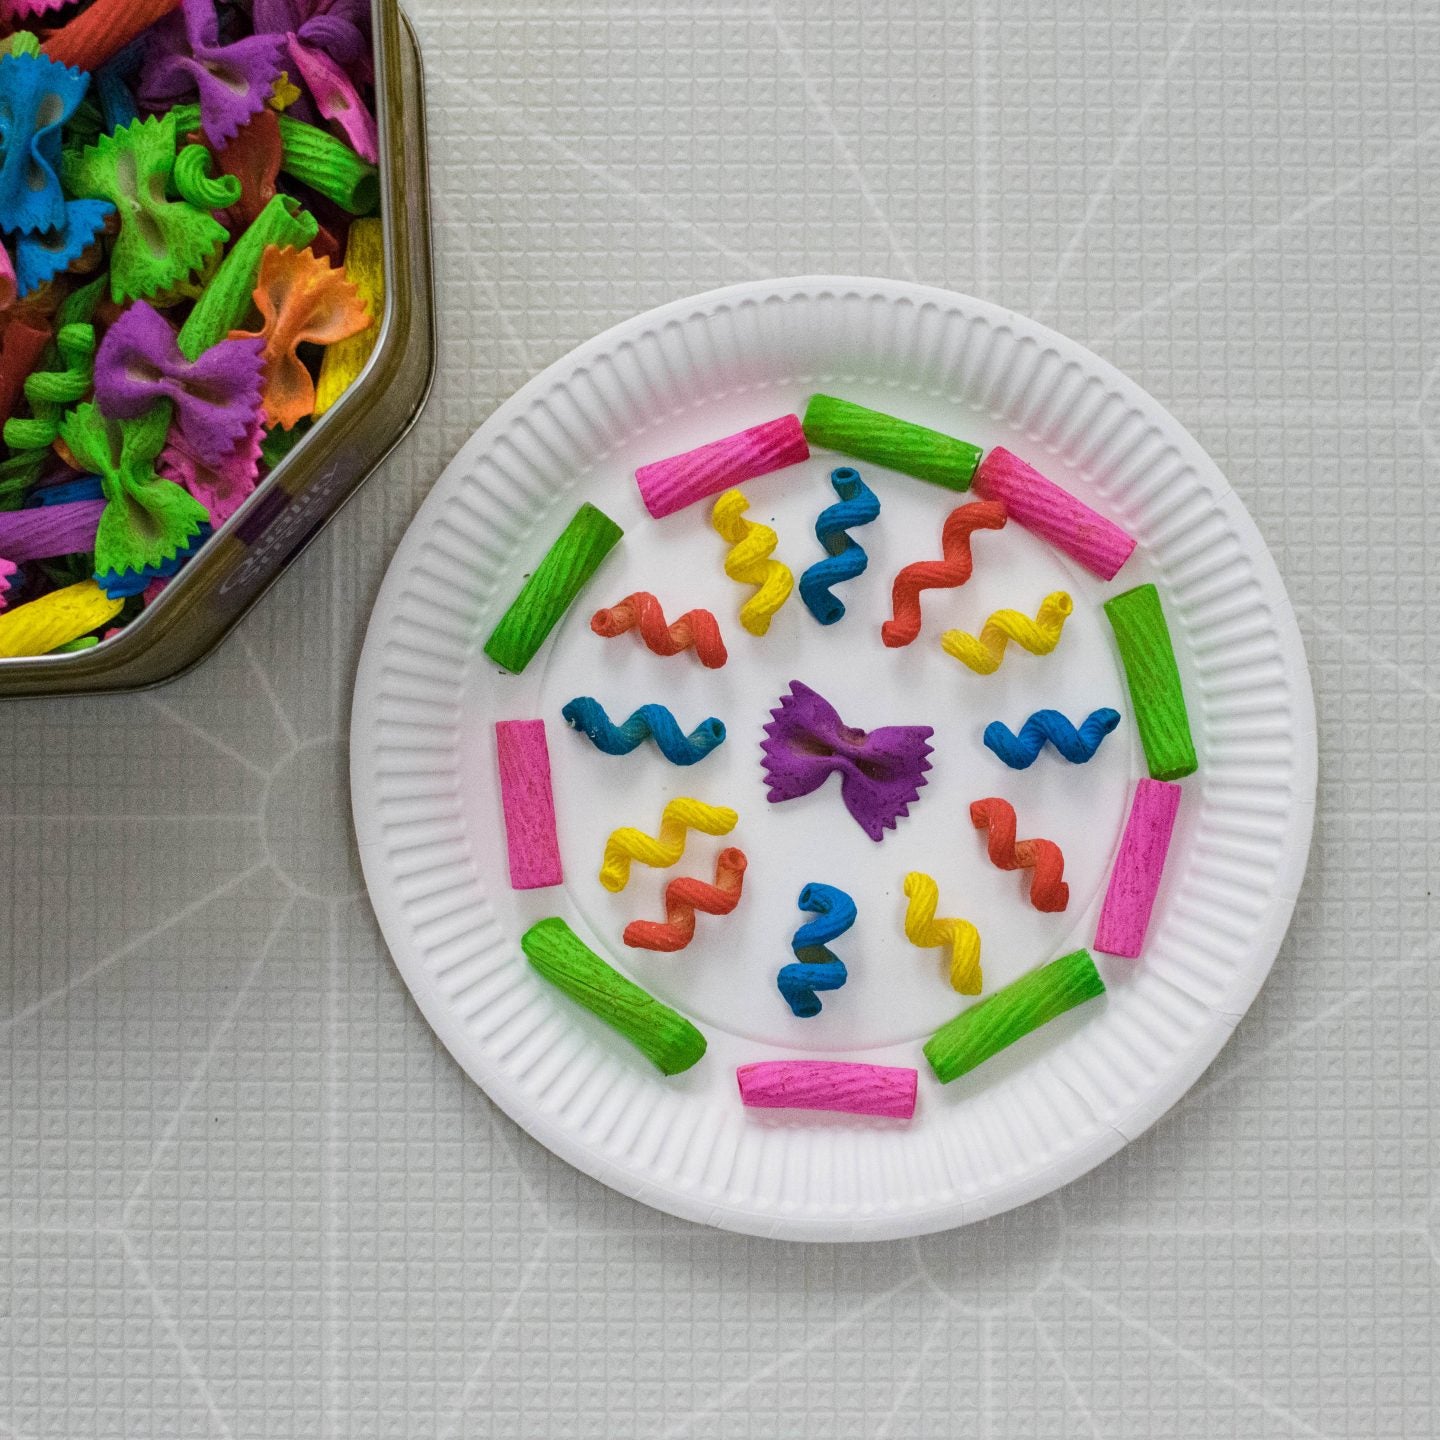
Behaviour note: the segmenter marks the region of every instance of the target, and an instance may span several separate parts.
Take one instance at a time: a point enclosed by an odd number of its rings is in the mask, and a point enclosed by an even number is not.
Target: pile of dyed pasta
[[[0,412],[5,450],[0,465],[0,658],[86,648],[115,632],[147,606],[357,375],[372,349],[383,296],[368,0],[92,0],[0,0]]]
[[[891,616],[878,631],[888,649],[914,644],[923,629],[922,594],[965,586],[976,564],[972,541],[1013,521],[1109,583],[1137,548],[1125,531],[1004,448],[990,450],[835,397],[815,395],[805,409],[635,471],[644,506],[656,521],[715,495],[709,524],[727,544],[724,572],[746,590],[737,617],[743,630],[761,639],[794,590],[819,626],[834,626],[848,611],[836,589],[865,575],[869,559],[853,532],[881,520],[882,500],[851,464],[830,471],[834,495],[812,526],[822,554],[798,578],[777,557],[777,532],[746,517],[748,499],[735,485],[782,470],[794,473],[817,447],[979,498],[954,507],[941,528],[939,557],[904,565],[891,583]],[[1149,774],[1136,783],[1095,932],[1094,949],[1131,960],[1141,957],[1182,794],[1178,782],[1198,768],[1178,667],[1157,587],[1142,583],[1105,600]],[[857,728],[809,685],[794,679],[771,712],[758,758],[771,805],[819,792],[836,775],[840,803],[878,845],[923,797],[935,731],[928,724]],[[915,869],[903,876],[904,911],[895,921],[911,946],[941,951],[953,991],[983,998],[940,1025],[922,1049],[936,1081],[946,1085],[1107,988],[1087,949],[1073,950],[986,994],[979,927],[965,918],[940,914],[940,887],[931,875]],[[551,915],[526,931],[520,946],[538,974],[628,1039],[666,1075],[688,1070],[706,1054],[706,1039],[690,1021],[630,980],[588,946],[561,916]],[[515,595],[486,642],[485,654],[511,673],[523,672],[624,532],[594,505],[583,504]],[[496,723],[500,791],[513,889],[542,889],[564,883],[545,719],[528,717]],[[912,1118],[918,1090],[917,1069],[807,1058],[741,1064],[735,1075],[744,1105]],[[797,895],[805,919],[787,943],[795,959],[777,966],[774,989],[796,1019],[813,1019],[848,981],[847,961],[830,946],[855,926],[858,905],[844,889],[814,878]],[[576,696],[560,713],[601,755],[627,756],[649,744],[671,766],[698,766],[727,740],[726,724],[710,715],[688,730],[663,704],[643,703],[618,724],[593,696]],[[1070,904],[1063,851],[1052,839],[1021,838],[1015,807],[1000,795],[971,801],[968,816],[991,866],[1020,875],[1017,900],[1050,915]],[[612,894],[626,890],[635,863],[664,870],[682,862],[690,833],[728,837],[741,820],[735,809],[687,796],[666,803],[656,833],[625,825],[609,833],[597,879]],[[665,885],[663,919],[636,918],[622,932],[625,946],[663,952],[683,951],[695,937],[698,915],[727,917],[741,902],[749,860],[732,843],[716,857],[713,876],[683,875]],[[590,630],[607,641],[631,632],[666,663],[690,650],[705,669],[721,668],[729,658],[720,623],[710,610],[691,609],[668,622],[656,595],[640,590],[591,615]],[[1123,719],[1118,710],[1098,705],[1076,723],[1053,708],[1034,710],[1014,732],[1002,718],[986,724],[979,742],[1009,770],[1029,769],[1049,746],[1066,766],[1087,764]],[[953,628],[938,636],[941,649],[978,677],[996,673],[1011,645],[1038,658],[1055,652],[1074,607],[1069,593],[1043,596],[1033,617],[1013,608],[993,611],[974,634]],[[808,854],[819,869],[828,851],[820,844]],[[1000,542],[984,540],[986,560]]]

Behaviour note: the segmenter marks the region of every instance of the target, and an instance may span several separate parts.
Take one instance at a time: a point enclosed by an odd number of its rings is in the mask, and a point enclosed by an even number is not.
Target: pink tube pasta
[[[917,1073],[913,1068],[830,1061],[796,1060],[753,1063],[737,1067],[736,1075],[743,1104],[752,1108],[803,1109],[910,1119],[916,1109]]]
[[[1107,954],[1136,959],[1141,951],[1161,879],[1181,794],[1180,785],[1146,778],[1139,780],[1111,875],[1096,932],[1094,948]]]
[[[643,501],[652,518],[662,518],[704,498],[807,459],[810,452],[800,421],[795,415],[787,415],[669,458],[638,467],[634,475]]]
[[[986,453],[975,473],[972,490],[985,499],[1002,501],[1010,518],[1068,555],[1105,581],[1113,578],[1137,546],[1133,537],[1004,448],[997,446]]]
[[[536,889],[557,885],[563,882],[544,720],[537,719],[496,722],[497,755],[512,889],[520,890]]]

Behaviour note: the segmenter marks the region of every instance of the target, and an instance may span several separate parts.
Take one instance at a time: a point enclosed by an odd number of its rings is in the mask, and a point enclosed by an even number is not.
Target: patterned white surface
[[[565,6],[416,5],[431,86],[443,370],[423,425],[224,648],[191,677],[150,696],[0,706],[0,933],[7,981],[0,1158],[0,1436],[90,1436],[873,1437],[1430,1436],[1440,1429],[1440,1076],[1433,879],[1440,829],[1433,563],[1426,554],[1440,456],[1436,165],[1440,158],[1440,20],[1421,3],[1172,7],[1100,0],[1074,21],[1049,4],[802,7]],[[393,545],[449,455],[531,373],[609,323],[663,300],[738,278],[810,271],[914,275],[1000,300],[1092,345],[1173,409],[1217,460],[1268,538],[1299,612],[1316,684],[1322,741],[1318,839],[1293,928],[1265,990],[1208,1076],[1142,1140],[1054,1199],[947,1237],[839,1250],[731,1238],[658,1217],[584,1179],[517,1133],[442,1053],[382,953],[349,848],[340,736],[363,622]]]

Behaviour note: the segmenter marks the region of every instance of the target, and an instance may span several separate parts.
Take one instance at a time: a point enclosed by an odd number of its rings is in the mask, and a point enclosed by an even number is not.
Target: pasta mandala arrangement
[[[1136,548],[1133,537],[1021,460],[835,397],[815,395],[806,408],[635,471],[644,506],[657,521],[715,495],[709,523],[726,544],[724,572],[748,589],[736,617],[749,635],[762,638],[796,586],[774,529],[749,517],[749,499],[737,486],[808,460],[811,444],[976,498],[954,506],[941,528],[938,559],[917,559],[895,574],[880,639],[887,648],[908,647],[922,636],[924,591],[962,588],[991,553],[1011,520],[1109,582]],[[1143,583],[1105,601],[1149,774],[1136,785],[1095,931],[1093,949],[1132,960],[1141,956],[1178,814],[1182,780],[1198,768],[1181,682],[1158,590]],[[927,783],[934,730],[921,724],[864,729],[844,723],[829,700],[796,678],[772,709],[758,757],[770,804],[816,793],[838,774],[840,803],[877,845],[906,818]],[[1087,949],[1065,955],[986,995],[978,926],[940,909],[941,886],[926,872],[905,873],[896,927],[913,946],[942,951],[952,990],[979,999],[937,1029],[922,1050],[936,1081],[946,1085],[1068,1010],[1105,994],[1105,984]],[[522,938],[522,950],[539,975],[629,1040],[667,1076],[698,1063],[707,1045],[698,1028],[601,959],[559,915],[540,920]],[[588,502],[576,511],[496,622],[483,648],[498,666],[523,671],[624,533],[619,526]],[[907,1121],[915,1114],[919,1072],[911,1067],[797,1059],[759,1061],[736,1070],[744,1106],[818,1110]],[[545,718],[521,718],[496,724],[496,750],[512,887],[520,891],[563,884]],[[775,990],[793,1018],[806,1021],[844,1000],[847,962],[830,947],[855,926],[858,906],[844,887],[814,879],[797,897],[805,919],[789,942],[794,958],[776,969]],[[882,500],[859,471],[847,463],[829,473],[835,500],[820,510],[813,529],[822,554],[799,575],[800,599],[818,625],[844,621],[847,603],[835,591],[864,577],[871,558],[853,532],[881,521]],[[726,740],[726,724],[710,715],[688,730],[664,704],[644,703],[618,723],[593,696],[578,696],[563,707],[562,718],[601,755],[624,757],[652,746],[669,765],[695,767]],[[664,885],[664,919],[634,918],[622,939],[631,948],[677,953],[693,942],[699,914],[718,927],[744,900],[748,856],[733,845],[718,852],[712,875],[680,875]],[[681,864],[689,835],[728,836],[741,821],[735,809],[684,796],[666,803],[655,834],[622,824],[605,843],[597,878],[613,894],[626,889],[634,863],[665,870]],[[1015,899],[1047,915],[1069,905],[1063,852],[1052,839],[1020,837],[1015,806],[1002,796],[983,796],[968,807],[991,865],[1025,876]],[[607,641],[632,632],[658,658],[691,654],[703,669],[723,667],[729,656],[715,614],[697,607],[668,620],[657,596],[638,590],[593,613],[589,629]],[[1073,597],[1056,590],[1033,612],[998,609],[973,632],[946,630],[935,643],[979,677],[995,673],[1012,645],[1041,660],[1062,644]],[[984,729],[983,745],[1013,771],[1039,764],[1047,745],[1066,766],[1087,764],[1123,719],[1117,709],[1102,705],[1075,723],[1056,709],[1036,709],[1014,732],[999,718]],[[257,402],[285,413],[283,346],[330,322],[325,278],[278,250],[266,252],[281,323],[234,346],[264,344],[266,387]],[[83,407],[66,419],[71,447],[94,452],[112,504],[154,505],[157,498],[126,475],[142,466],[146,438],[133,430],[90,437]],[[144,372],[175,406],[180,442],[188,424],[226,425],[224,413],[195,412],[182,354]],[[54,634],[80,622],[103,624],[104,591],[55,594]],[[259,386],[258,351],[237,349],[228,374],[235,387]],[[77,332],[70,343],[78,367],[88,341]]]

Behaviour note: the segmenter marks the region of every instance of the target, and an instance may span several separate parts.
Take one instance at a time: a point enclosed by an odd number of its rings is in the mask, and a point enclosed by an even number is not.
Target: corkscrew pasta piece
[[[1046,709],[1033,712],[1023,724],[1018,734],[1011,732],[1003,722],[997,720],[986,726],[982,742],[1009,767],[1018,770],[1028,769],[1035,761],[1048,741],[1071,764],[1083,764],[1093,758],[1103,741],[1118,725],[1121,715],[1111,708],[1100,708],[1091,712],[1077,729],[1060,711]]]
[[[942,530],[942,560],[915,562],[900,571],[892,585],[892,618],[881,626],[882,641],[889,648],[900,648],[913,642],[921,628],[920,593],[927,589],[960,587],[969,580],[973,572],[971,537],[979,529],[999,530],[1007,523],[1004,507],[997,502],[981,501],[958,506],[947,517]]]
[[[815,533],[827,556],[807,568],[800,577],[799,586],[802,602],[819,623],[827,626],[835,623],[845,615],[845,604],[831,591],[834,585],[857,578],[867,569],[868,558],[863,547],[848,534],[848,530],[874,522],[880,512],[880,502],[855,469],[844,467],[832,470],[830,480],[840,500],[823,510],[815,523]]]
[[[540,920],[521,936],[521,948],[533,968],[560,991],[627,1039],[667,1076],[687,1071],[703,1057],[707,1048],[705,1037],[692,1023],[620,973],[587,946],[560,916]]]
[[[842,987],[849,978],[845,963],[827,946],[854,925],[857,913],[854,901],[844,890],[812,881],[801,890],[798,900],[799,909],[817,915],[796,930],[791,942],[796,961],[781,968],[777,976],[777,987],[796,1018],[810,1018],[820,1013],[822,1006],[817,992],[832,991]]]
[[[1173,782],[1194,772],[1198,767],[1182,686],[1171,640],[1156,586],[1145,584],[1108,599],[1104,607],[1115,634],[1125,672],[1135,718],[1151,779]]]
[[[982,988],[983,976],[980,963],[981,943],[978,930],[970,921],[955,917],[937,918],[938,887],[933,878],[923,872],[910,872],[904,880],[904,893],[908,900],[904,926],[907,939],[918,948],[947,947],[949,954],[949,980],[953,989],[963,994],[979,994]]]
[[[988,851],[990,862],[1003,871],[1031,870],[1030,901],[1035,909],[1047,913],[1061,912],[1068,906],[1069,886],[1063,879],[1064,859],[1059,846],[1047,839],[1016,840],[1017,823],[1014,808],[1002,798],[991,797],[971,803],[970,812],[973,825],[978,829],[988,829]]]
[[[588,502],[582,504],[521,588],[485,642],[484,652],[504,669],[517,674],[524,670],[580,591],[624,533],[622,528]]]
[[[694,938],[696,911],[719,916],[727,915],[735,909],[741,897],[747,858],[737,847],[721,850],[716,862],[714,884],[692,877],[679,877],[665,887],[664,897],[667,919],[663,922],[636,920],[629,923],[623,933],[624,943],[632,947],[664,952],[675,952],[686,948]]]
[[[640,467],[634,474],[645,506],[653,518],[663,518],[701,499],[808,459],[810,451],[798,417],[789,414],[672,457]]]
[[[703,759],[722,743],[727,735],[724,724],[714,716],[703,719],[687,736],[669,709],[659,704],[649,704],[638,707],[622,725],[614,725],[597,699],[581,695],[563,706],[562,715],[570,726],[586,736],[601,753],[617,756],[630,754],[648,738],[653,740],[665,759],[678,766],[690,766]]]
[[[923,1050],[937,1079],[945,1085],[972,1070],[1012,1044],[1078,1005],[1105,993],[1105,987],[1088,952],[1080,948],[1025,975],[950,1020],[930,1037]]]
[[[691,829],[710,835],[728,834],[738,822],[738,812],[727,807],[713,806],[688,797],[679,797],[668,802],[663,811],[658,837],[652,837],[633,827],[621,827],[612,832],[606,842],[599,878],[602,885],[612,893],[622,891],[628,883],[632,861],[656,868],[669,868],[684,855],[687,834]]]
[[[667,625],[659,599],[649,592],[634,592],[612,607],[597,610],[590,620],[591,631],[605,638],[612,638],[636,629],[647,648],[655,654],[670,657],[692,647],[702,666],[713,669],[724,667],[728,654],[714,614],[707,609],[691,609]]]
[[[786,602],[793,587],[793,574],[787,566],[770,558],[777,544],[777,534],[768,527],[744,518],[749,502],[741,491],[731,489],[720,495],[712,511],[712,527],[732,546],[724,562],[726,575],[739,583],[757,586],[756,591],[742,606],[739,618],[743,627],[753,635],[762,636],[767,633],[774,615]]]
[[[946,631],[940,639],[944,651],[978,674],[992,674],[999,668],[1010,640],[1034,655],[1048,655],[1058,646],[1065,621],[1073,611],[1073,601],[1066,592],[1053,592],[1042,601],[1034,620],[1015,610],[1003,609],[992,613],[985,622],[978,637],[959,630]]]
[[[1140,956],[1162,876],[1181,796],[1181,787],[1173,783],[1143,778],[1137,784],[1108,885],[1096,931],[1095,948],[1103,953],[1132,958]]]
[[[495,728],[502,804],[506,834],[511,888],[522,891],[561,884],[563,879],[544,720],[497,721]]]
[[[850,814],[874,842],[882,842],[886,829],[893,829],[928,780],[931,726],[887,726],[868,731],[844,724],[831,704],[804,683],[795,680],[772,713],[762,744],[762,765],[770,804],[779,803],[807,795],[821,787],[833,772],[841,775],[841,798]]]
[[[911,1119],[915,1110],[918,1082],[917,1072],[911,1068],[808,1059],[758,1062],[737,1067],[736,1076],[742,1102],[748,1108],[799,1109]]]
[[[967,491],[982,453],[980,448],[967,442],[872,409],[831,396],[816,394],[810,398],[803,419],[804,433],[812,444],[913,476],[955,491]]]
[[[996,446],[986,453],[974,474],[974,493],[1004,503],[1010,516],[1023,527],[1075,559],[1102,580],[1111,580],[1136,548],[1136,539],[1004,448]]]

